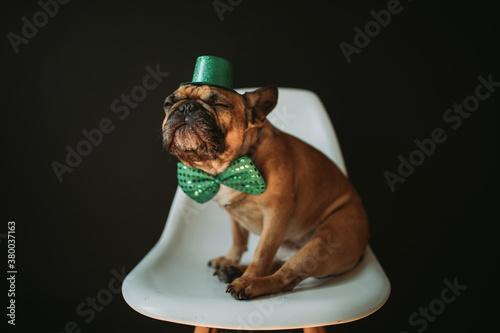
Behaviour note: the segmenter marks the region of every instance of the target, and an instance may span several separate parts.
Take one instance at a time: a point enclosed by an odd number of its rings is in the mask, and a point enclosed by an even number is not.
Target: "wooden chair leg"
[[[196,326],[194,330],[194,333],[217,333],[217,329],[216,328],[200,327]]]
[[[326,333],[325,327],[310,327],[308,328],[303,328],[304,333]]]

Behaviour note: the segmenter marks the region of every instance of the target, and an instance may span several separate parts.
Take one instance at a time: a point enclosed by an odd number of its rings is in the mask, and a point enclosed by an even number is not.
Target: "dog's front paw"
[[[265,295],[278,293],[291,290],[290,285],[284,286],[281,280],[271,276],[263,277],[247,277],[243,276],[238,278],[228,285],[225,293],[230,293],[232,297],[238,300],[246,300]]]
[[[238,300],[247,300],[253,297],[252,290],[252,280],[248,278],[242,277],[235,279],[231,284],[229,284],[226,290],[226,293],[230,293],[232,297]]]

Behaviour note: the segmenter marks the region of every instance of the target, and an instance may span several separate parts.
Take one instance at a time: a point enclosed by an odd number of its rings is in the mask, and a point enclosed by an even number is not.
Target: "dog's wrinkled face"
[[[162,125],[163,133],[163,144],[166,150],[179,158],[182,162],[191,167],[199,167],[205,163],[217,163],[221,165],[236,158],[245,139],[245,134],[248,128],[257,126],[265,120],[265,116],[273,109],[277,101],[277,89],[273,87],[262,88],[256,91],[242,95],[227,89],[209,86],[186,85],[181,87],[167,97],[164,106],[166,115]]]

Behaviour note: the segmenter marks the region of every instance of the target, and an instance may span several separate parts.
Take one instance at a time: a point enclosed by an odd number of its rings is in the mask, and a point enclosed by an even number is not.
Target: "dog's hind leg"
[[[248,299],[272,293],[290,291],[303,280],[309,277],[323,277],[345,273],[355,266],[364,252],[368,238],[367,217],[352,215],[346,209],[329,216],[317,230],[306,244],[278,270],[270,276],[258,277],[247,277],[243,276],[232,282],[225,291],[237,299]]]
[[[216,269],[213,275],[217,276],[221,282],[227,283],[231,283],[232,282],[236,279],[243,275],[244,272],[248,266],[244,265],[232,265],[230,266],[226,266],[219,269]]]

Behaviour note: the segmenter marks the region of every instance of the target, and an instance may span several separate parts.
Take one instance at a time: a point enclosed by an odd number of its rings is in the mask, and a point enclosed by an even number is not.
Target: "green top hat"
[[[191,82],[180,83],[180,86],[189,84],[200,85],[207,85],[220,87],[233,90],[233,67],[231,63],[225,59],[218,57],[205,55],[197,58],[192,80]]]

